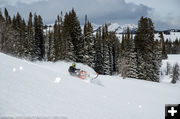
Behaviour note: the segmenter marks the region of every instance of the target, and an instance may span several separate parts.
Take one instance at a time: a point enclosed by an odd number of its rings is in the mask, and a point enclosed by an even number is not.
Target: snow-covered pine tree
[[[27,29],[26,31],[27,27],[26,24],[24,19],[23,19],[21,24],[20,33],[21,47],[21,57],[25,58],[26,57],[27,45],[27,35],[26,37]]]
[[[18,36],[19,34],[19,38],[18,39],[14,39],[16,40],[15,43],[15,50],[16,48],[15,56],[20,57],[22,57],[23,51],[22,46],[23,48],[23,42],[22,35],[21,31],[22,19],[19,13],[18,12],[14,18],[12,23],[14,23],[12,25],[15,32],[16,30],[17,34]]]
[[[133,35],[131,35],[131,37],[129,41],[129,59],[128,57],[129,61],[129,65],[127,71],[126,75],[127,73],[127,77],[134,78],[138,78],[137,75],[137,52],[135,50],[135,45],[133,37]]]
[[[167,54],[172,54],[172,42],[170,40],[166,39],[165,43],[165,47]]]
[[[6,8],[5,11],[5,16],[6,16],[5,21],[1,13],[0,17],[1,15],[0,26],[0,39],[1,47],[0,45],[1,52],[3,52],[7,54],[11,54],[12,55],[17,56],[20,45],[19,46],[20,37],[19,33],[16,31],[14,29],[11,23],[11,19],[9,15],[8,16],[8,12]]]
[[[167,62],[166,67],[166,75],[167,75],[171,74],[171,70],[172,68],[169,62]]]
[[[95,68],[94,68],[96,72],[100,74],[104,74],[103,65],[103,58],[102,45],[102,41],[101,28],[98,28],[97,32],[96,32],[95,47]]]
[[[62,18],[62,14],[60,17],[58,14],[57,19],[55,22],[54,27],[54,36],[55,42],[54,46],[55,44],[54,48],[55,47],[56,61],[62,59],[63,59],[63,47],[62,32],[62,23],[63,25]]]
[[[121,64],[120,62],[121,66],[121,74],[123,78],[126,78],[127,76],[128,71],[130,64],[130,48],[131,50],[130,45],[130,32],[128,27],[125,35],[123,35],[122,40],[121,49],[122,47],[121,51],[122,49],[121,54]]]
[[[34,39],[33,24],[33,20],[32,22],[33,16],[31,12],[30,11],[29,16],[27,27],[27,48],[26,53],[27,57],[31,60],[34,60],[35,56],[34,47]]]
[[[110,75],[110,56],[109,52],[110,54],[109,49],[109,41],[108,32],[108,28],[106,24],[105,25],[102,30],[102,34],[103,48],[103,62],[104,74],[106,75]]]
[[[87,15],[85,15],[85,21],[83,33],[83,37],[84,41],[83,46],[84,50],[83,63],[88,64],[89,61],[87,60],[89,59],[88,52],[88,48],[89,42],[88,44],[89,40],[89,36],[87,35],[89,35],[88,28],[88,22]]]
[[[49,31],[51,30],[49,28],[48,35],[48,42],[49,44],[48,49],[49,47],[48,54],[48,61],[52,61],[55,62],[55,60],[56,56],[54,55],[56,55],[55,52],[54,42],[55,43],[54,41],[53,32]]]
[[[75,11],[74,10],[73,8],[71,12],[69,12],[69,18],[68,16],[69,24],[68,23],[69,28],[70,38],[72,42],[74,49],[75,56],[76,60],[76,62],[83,62],[83,54],[84,56],[83,51],[83,45],[84,41],[82,40],[84,40],[82,36],[82,32],[79,20],[78,19]]]
[[[21,16],[18,12],[15,17],[14,16],[12,24],[14,29],[14,31],[15,29],[17,33],[18,32],[20,36],[20,38],[16,43],[16,47],[18,51],[17,52],[17,56],[19,57],[23,57],[23,58],[27,57],[26,52],[27,54],[27,47],[28,45],[26,39],[27,41],[26,31],[27,33],[26,28],[27,27],[24,18],[23,20]]]
[[[64,46],[63,55],[64,56],[63,59],[70,61],[76,61],[77,58],[76,57],[74,49],[75,48],[73,42],[72,37],[72,33],[71,35],[72,31],[71,32],[72,28],[71,24],[72,26],[71,21],[71,19],[70,21],[71,15],[67,13],[66,12],[64,19],[64,21],[62,31],[63,42]]]
[[[172,49],[172,53],[175,54],[179,54],[180,52],[180,45],[178,44],[180,44],[178,39],[176,38],[177,39],[173,42]]]
[[[60,54],[58,53],[60,53],[59,48],[59,39],[60,41],[59,37],[58,26],[57,20],[56,19],[54,26],[54,44],[55,56],[55,60],[56,62],[59,58]]]
[[[117,48],[116,44],[117,46],[116,41],[116,36],[113,36],[116,34],[113,32],[108,32],[108,37],[109,41],[108,41],[109,55],[109,63],[110,61],[109,65],[110,75],[114,74],[115,71],[116,73],[116,66],[115,62],[116,64],[116,58],[115,60],[116,55],[115,52],[116,54],[115,50],[117,50]]]
[[[120,44],[119,40],[116,36],[115,32],[109,32],[109,41],[110,39],[109,46],[110,51],[109,49],[110,53],[110,69],[111,75],[115,73],[118,73],[119,62],[120,50]]]
[[[49,50],[49,41],[48,37],[49,33],[48,35],[48,29],[49,29],[51,25],[44,25],[43,28],[45,32],[44,35],[45,33],[44,38],[44,52],[45,50],[44,56],[44,60],[47,61],[48,61],[48,58],[49,54],[48,56]]]
[[[84,37],[84,52],[83,61],[84,63],[89,65],[90,66],[94,68],[94,57],[95,53],[94,46],[94,42],[95,38],[93,34],[93,28],[90,22],[88,21],[87,16],[86,14],[85,19],[84,32],[83,37],[84,35],[83,39]]]
[[[44,44],[43,29],[43,24],[41,16],[36,14],[35,12],[34,17],[34,36],[35,44],[33,45],[35,45],[34,49],[36,56],[36,57],[38,60],[42,60],[44,56]]]
[[[162,59],[162,50],[160,46],[159,44],[158,46],[158,41],[156,42],[154,42],[153,49],[153,53],[151,54],[155,56],[152,56],[153,58],[152,62],[153,68],[152,67],[153,71],[151,81],[159,82],[160,72],[161,63]]]
[[[154,37],[154,27],[152,22],[150,18],[146,18],[142,17],[139,21],[138,25],[138,29],[136,33],[135,40],[135,45],[137,53],[137,60],[138,78],[151,81],[155,81],[157,82],[159,81],[159,77],[156,76],[159,69],[159,61],[157,59],[159,52],[158,53],[153,49],[155,44]],[[156,75],[153,74],[155,73]]]
[[[171,83],[175,83],[179,80],[180,80],[179,76],[180,78],[180,69],[178,63],[176,63],[173,68],[173,73],[172,71],[173,75],[172,73],[172,79]]]
[[[161,31],[159,36],[160,38],[160,42],[162,53],[162,59],[167,59],[167,54],[165,45],[163,33]]]
[[[122,40],[120,45],[121,47],[120,46],[119,60],[119,65],[118,70],[121,75],[123,75],[122,72],[123,74],[124,62],[124,51],[125,45],[124,47],[125,43],[124,45],[125,40],[125,36],[126,35],[122,34]]]

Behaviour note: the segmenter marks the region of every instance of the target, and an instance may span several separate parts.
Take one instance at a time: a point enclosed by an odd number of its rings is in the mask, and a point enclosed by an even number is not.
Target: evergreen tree
[[[55,52],[55,48],[54,45],[55,47],[54,43],[56,43],[54,41],[53,34],[49,29],[48,34],[48,42],[49,44],[48,49],[49,47],[48,54],[48,61],[53,61],[54,62],[56,57],[55,54],[56,56]]]
[[[173,54],[179,54],[180,52],[180,47],[178,39],[176,37],[176,40],[171,44],[173,44],[172,51]]]
[[[116,59],[116,55],[115,52],[116,54],[115,50],[117,50],[117,48],[116,44],[117,46],[116,42],[117,44],[116,40],[117,40],[114,32],[108,32],[108,40],[109,38],[108,43],[109,57],[109,69],[110,75],[114,74],[115,71],[116,73],[116,62],[117,64],[115,57]]]
[[[109,50],[109,45],[108,32],[108,28],[106,24],[104,28],[103,26],[102,33],[103,47],[103,63],[104,67],[103,65],[104,70],[104,74],[106,75],[110,75],[111,71],[110,73],[110,56],[112,56],[108,53],[110,53]]]
[[[65,18],[64,16],[64,21],[62,30],[62,34],[64,46],[64,50],[63,54],[64,58],[63,59],[70,61],[76,61],[76,58],[74,48],[73,40],[71,36],[71,27],[73,27],[69,25],[71,25],[70,15],[66,13]]]
[[[54,45],[55,49],[56,61],[62,59],[63,59],[63,47],[62,32],[62,26],[63,22],[62,19],[62,15],[60,18],[59,14],[56,21],[55,20],[54,30],[54,34],[55,44],[54,42],[55,47]]]
[[[160,43],[161,41],[160,45],[161,43],[162,55],[162,59],[167,59],[167,54],[165,45],[163,33],[161,31],[159,38],[160,36]]]
[[[27,47],[28,43],[27,45],[27,34],[26,36],[27,31],[27,27],[24,19],[23,18],[21,25],[20,35],[21,43],[22,55],[21,53],[22,57],[26,57]]]
[[[180,73],[179,64],[178,66],[177,62],[173,68],[172,80],[171,83],[176,83],[179,79]]]
[[[38,60],[42,60],[44,56],[44,44],[43,29],[43,24],[41,16],[36,15],[36,14],[35,12],[34,19],[34,33],[35,31],[34,36],[35,44],[33,45],[35,45],[34,49],[36,57]]]
[[[3,22],[5,20],[2,14],[1,8],[0,10],[0,22]]]
[[[167,39],[166,38],[165,47],[167,54],[172,54],[172,42]]]
[[[33,17],[31,11],[29,14],[29,18],[27,26],[27,46],[25,46],[27,50],[26,51],[27,58],[28,56],[30,60],[34,60],[35,58],[34,46],[35,42],[34,39],[33,24],[33,20],[32,22]]]
[[[129,65],[127,71],[126,75],[127,73],[127,77],[134,78],[138,78],[137,75],[137,52],[135,50],[135,45],[132,34],[129,42],[129,56],[128,54],[129,58],[128,57],[129,61]]]
[[[9,15],[8,11],[5,7],[4,13],[5,17],[5,20],[7,24],[11,24],[11,19]]]
[[[169,62],[167,62],[166,69],[166,75],[169,75],[171,72],[171,66]]]
[[[100,74],[104,74],[103,65],[103,58],[102,45],[102,41],[101,28],[98,28],[97,33],[96,31],[96,36],[95,45],[96,43],[95,48],[95,68],[94,68],[96,72]]]
[[[128,27],[125,35],[123,34],[122,38],[121,49],[121,53],[120,68],[121,66],[120,71],[123,78],[129,77],[132,78],[137,78],[137,54],[135,50],[135,45],[133,37],[130,33],[130,31]]]
[[[150,18],[144,18],[142,17],[139,22],[138,25],[138,29],[136,33],[135,40],[135,46],[137,53],[137,60],[138,78],[141,79],[152,81],[154,81],[158,82],[159,80],[158,73],[160,68],[158,63],[162,61],[160,59],[160,61],[158,60],[159,52],[157,52],[158,48],[156,48],[156,45],[154,39],[154,29],[153,24]]]
[[[95,53],[94,46],[94,41],[95,39],[93,33],[93,28],[91,24],[87,19],[87,15],[86,14],[85,19],[84,32],[83,37],[84,35],[84,45],[83,43],[84,47],[83,45],[84,49],[83,48],[84,52],[83,61],[86,65],[87,64],[92,67],[94,67],[94,57]]]
[[[1,17],[0,22],[0,32],[1,30],[0,35],[0,51],[4,53],[16,56],[20,55],[19,54],[19,52],[18,51],[20,46],[19,44],[20,36],[18,32],[14,30],[10,21],[10,17],[9,17],[7,9],[5,9],[5,14],[6,18],[4,21],[4,19],[1,13],[0,12],[1,16],[0,14]]]
[[[79,20],[78,19],[75,11],[74,10],[73,8],[72,10],[69,14],[69,28],[70,38],[71,38],[74,49],[75,57],[77,62],[83,62],[83,54],[84,56],[83,51],[83,44],[84,42],[82,36],[82,32]]]
[[[110,49],[110,55],[111,53],[110,62],[111,62],[110,66],[111,64],[110,69],[111,74],[116,73],[114,72],[118,73],[119,71],[119,69],[120,65],[119,67],[120,53],[120,45],[121,45],[118,38],[116,36],[115,32],[110,32],[109,35],[110,43],[109,41]]]

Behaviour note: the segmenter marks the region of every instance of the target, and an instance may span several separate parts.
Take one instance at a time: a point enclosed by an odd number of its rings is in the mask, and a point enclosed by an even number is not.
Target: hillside
[[[127,119],[164,119],[164,110],[165,104],[180,103],[180,85],[175,83],[175,85],[167,83],[157,83],[145,81],[134,79],[123,79],[118,76],[104,76],[100,75],[97,80],[93,81],[84,81],[77,78],[71,77],[67,71],[68,68],[71,63],[61,61],[56,63],[44,62],[39,62],[33,63],[23,60],[17,59],[13,57],[0,53],[0,88],[0,116],[58,116],[64,119],[118,119],[122,118]],[[78,68],[86,69],[92,76],[95,72],[92,69],[85,65],[81,64],[77,64]]]

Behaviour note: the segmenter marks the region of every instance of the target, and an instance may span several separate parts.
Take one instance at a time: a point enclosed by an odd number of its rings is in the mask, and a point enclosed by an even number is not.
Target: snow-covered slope
[[[174,41],[177,39],[180,40],[180,32],[170,32],[170,34],[169,35],[165,34],[163,34],[165,40],[168,40],[173,42]],[[159,35],[157,32],[155,35],[155,39],[156,39],[160,40]]]
[[[76,78],[70,76],[67,71],[68,67],[71,63],[61,61],[56,63],[45,62],[41,62],[33,63],[23,60],[17,59],[7,55],[0,53],[0,116],[58,116],[63,119],[132,119],[164,119],[165,112],[164,111],[165,104],[180,103],[180,85],[177,84],[157,83],[132,79],[123,79],[118,76],[98,76],[98,82],[91,82],[89,83]],[[85,65],[81,64],[77,64],[77,67],[85,69],[92,74],[96,73],[92,69]]]
[[[162,76],[161,74],[161,82],[171,83],[170,82],[172,81],[171,74],[167,75],[166,74],[167,68],[167,64],[168,62],[171,68],[170,71],[171,69],[171,73],[172,71],[173,66],[177,63],[178,63],[180,67],[180,54],[169,54],[168,57],[168,59],[162,61],[162,65],[161,70],[162,74],[161,72]],[[180,83],[179,81],[178,83]]]
[[[170,34],[169,35],[165,34],[163,34],[165,42],[166,40],[174,42],[176,39],[180,40],[180,32],[170,32]],[[154,39],[156,40],[160,40],[160,39],[159,35],[160,37],[159,33],[155,33],[155,35]],[[122,38],[122,34],[116,34],[116,35],[118,38],[121,43]],[[132,35],[135,36],[135,35],[136,34]]]

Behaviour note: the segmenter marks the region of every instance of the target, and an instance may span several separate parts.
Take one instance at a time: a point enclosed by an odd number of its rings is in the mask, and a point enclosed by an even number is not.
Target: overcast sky
[[[180,4],[180,0],[0,0],[0,6],[2,9],[6,7],[11,15],[13,15],[18,11],[21,13],[23,17],[27,18],[29,12],[32,11],[32,12],[36,12],[42,16],[45,23],[49,24],[50,23],[54,23],[54,21],[56,17],[61,11],[66,12],[74,8],[82,24],[83,24],[85,14],[87,14],[90,21],[97,24],[102,24],[110,22],[117,22],[121,25],[123,24],[127,24],[131,23],[136,24],[141,16],[146,16],[151,17],[155,25],[155,28],[159,30],[170,28],[180,28],[180,8],[178,8]]]

